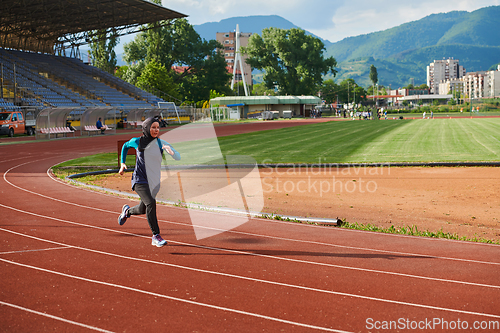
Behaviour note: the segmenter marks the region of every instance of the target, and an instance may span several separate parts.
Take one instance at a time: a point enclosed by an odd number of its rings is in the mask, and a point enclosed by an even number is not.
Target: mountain
[[[415,85],[426,83],[426,67],[434,60],[442,59],[444,54],[446,58],[451,57],[459,60],[461,65],[465,67],[467,72],[493,70],[497,68],[496,64],[500,61],[500,46],[480,46],[454,44],[450,45],[439,45],[404,51],[384,59],[375,59],[372,57],[362,57],[345,61],[339,63],[337,68],[338,72],[337,76],[327,75],[325,79],[333,79],[336,81],[341,81],[348,78],[353,78],[360,86],[367,87],[372,84],[369,78],[370,66],[373,64],[377,69],[379,84],[395,88],[407,85],[413,79]]]
[[[194,29],[203,39],[207,40],[216,39],[216,32],[230,32],[235,31],[237,23],[238,24],[241,32],[248,32],[260,34],[264,28],[273,27],[284,29],[299,28],[291,22],[277,15],[256,15],[258,16],[235,17],[222,20],[218,22],[210,22],[198,25],[194,25]],[[323,39],[311,33],[306,31],[307,34],[314,36],[322,40],[326,47],[331,45],[331,42]]]
[[[341,80],[349,77],[355,79],[360,85],[367,86],[371,84],[368,77],[370,64],[374,64],[378,71],[379,84],[393,87],[407,85],[412,77],[417,86],[426,82],[426,66],[435,60],[452,57],[459,60],[461,65],[465,67],[468,72],[483,70],[487,70],[500,61],[500,6],[492,6],[479,9],[473,12],[457,11],[430,15],[420,20],[411,22],[386,30],[344,39],[327,47],[326,55],[335,57],[338,63],[339,73],[335,80]]]
[[[335,43],[322,39],[326,49],[325,56],[333,56],[338,62],[338,76],[328,75],[324,79],[332,78],[338,82],[352,77],[359,84],[365,87],[370,86],[369,73],[371,64],[377,67],[379,84],[396,88],[406,85],[412,80],[416,86],[426,82],[426,67],[435,60],[446,58],[458,59],[468,72],[495,68],[500,60],[500,6],[489,6],[472,12],[462,11],[455,11],[430,15],[419,20],[407,23],[385,30],[348,38]],[[261,16],[234,17],[215,22],[211,22],[193,26],[205,40],[215,39],[216,33],[234,31],[238,23],[241,32],[261,33],[265,27],[275,27],[285,29],[300,28],[291,22],[277,15]],[[256,76],[257,83],[263,78]],[[316,36],[306,31],[309,35]]]

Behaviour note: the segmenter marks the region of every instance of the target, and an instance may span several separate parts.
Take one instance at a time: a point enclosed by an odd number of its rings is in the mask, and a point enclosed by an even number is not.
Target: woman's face
[[[151,136],[155,138],[159,135],[160,127],[158,122],[153,122],[150,128],[150,132]]]

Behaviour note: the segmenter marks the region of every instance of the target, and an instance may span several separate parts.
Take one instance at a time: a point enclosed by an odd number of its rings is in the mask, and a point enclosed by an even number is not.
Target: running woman
[[[149,226],[153,234],[152,241],[152,245],[159,247],[166,245],[167,243],[160,235],[156,212],[156,193],[152,193],[150,188],[146,171],[146,163],[160,163],[157,168],[152,169],[160,171],[161,163],[163,152],[166,152],[176,160],[180,160],[180,154],[168,143],[158,138],[160,130],[160,124],[158,120],[154,118],[147,118],[142,124],[143,135],[140,137],[133,138],[123,145],[121,153],[121,166],[118,174],[123,175],[124,171],[127,167],[125,163],[128,151],[131,147],[136,149],[136,163],[131,182],[133,190],[139,195],[141,202],[137,205],[131,208],[126,204],[122,207],[122,211],[118,218],[119,225],[123,225],[131,215],[139,215],[146,214]],[[148,149],[158,147],[158,154],[157,158],[149,158],[146,162],[145,155],[145,150],[150,144],[156,146],[152,146]],[[156,187],[155,192],[158,192]]]

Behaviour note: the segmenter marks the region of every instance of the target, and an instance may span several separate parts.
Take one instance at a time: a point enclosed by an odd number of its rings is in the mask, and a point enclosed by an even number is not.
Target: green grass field
[[[218,138],[223,155],[249,155],[256,159],[258,163],[359,163],[382,162],[432,162],[465,161],[500,161],[500,118],[455,119],[368,121],[351,121],[320,123],[283,129],[257,132]]]
[[[310,164],[327,163],[368,163],[401,162],[465,162],[500,161],[500,118],[451,118],[453,119],[413,120],[347,121],[322,123],[222,137],[218,139],[223,155],[247,155],[252,157],[260,164],[287,163],[306,163]],[[117,167],[117,156],[115,152],[81,158],[63,163],[59,166],[102,166]],[[174,145],[180,152],[187,151],[180,163],[187,163],[192,146],[203,147],[207,144],[206,140]],[[132,167],[135,161],[133,156],[129,156],[127,161]]]

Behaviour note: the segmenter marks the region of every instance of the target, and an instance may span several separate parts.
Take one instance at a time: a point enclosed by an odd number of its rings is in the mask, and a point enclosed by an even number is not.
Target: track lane
[[[396,254],[392,253],[381,254],[373,253],[366,249],[362,249],[366,253],[360,252],[358,247],[356,253],[352,253],[351,249],[335,249],[333,253],[328,247],[332,244],[320,243],[313,243],[314,246],[324,247],[324,252],[312,251],[308,252],[306,248],[299,251],[285,251],[281,250],[290,247],[285,241],[297,242],[298,241],[290,238],[275,237],[268,235],[259,236],[259,234],[250,234],[254,237],[260,237],[272,239],[275,241],[280,241],[275,250],[269,249],[260,252],[256,250],[261,256],[266,256],[270,258],[277,257],[272,255],[278,253],[289,256],[290,260],[294,260],[297,262],[308,262],[301,259],[291,259],[292,258],[297,258],[297,256],[330,257],[342,260],[348,264],[344,265],[340,262],[330,263],[330,265],[348,269],[370,271],[374,273],[389,274],[399,274],[402,276],[409,276],[414,275],[418,278],[425,278],[434,279],[431,277],[423,276],[417,273],[424,268],[414,264],[413,260],[410,265],[414,272],[409,271],[405,272],[397,272],[384,271],[379,262],[373,262],[372,266],[361,265],[357,267],[349,266],[348,262],[354,258],[369,259],[376,259],[376,258],[393,260],[399,258],[426,258],[425,256],[408,253],[403,254],[401,253]],[[222,240],[214,236],[215,248],[218,243],[227,241],[231,242],[235,241],[241,241],[241,238],[235,237],[234,239],[224,236]],[[448,277],[442,280],[453,282],[454,277],[457,283],[469,283],[461,280],[462,272],[456,272],[456,276]],[[184,224],[180,224],[186,227],[179,233],[189,233],[191,226]],[[303,230],[302,226],[292,224],[288,228],[299,228],[296,230]],[[70,209],[64,218],[73,218],[73,213]],[[238,233],[249,235],[243,231],[234,231],[227,234]],[[475,281],[470,283],[489,283],[482,281]],[[114,211],[100,210],[104,212],[109,212],[116,215]],[[300,245],[311,246],[311,244],[305,242]],[[257,224],[266,223],[268,221],[258,221]],[[439,257],[426,257],[429,259],[439,259]],[[442,263],[435,266],[443,268]],[[480,276],[484,279],[485,275],[481,272]],[[91,207],[83,206],[87,209],[92,209]],[[176,233],[175,229],[169,232]],[[174,224],[174,222],[166,222],[170,224]],[[474,272],[480,272],[480,270],[474,270]],[[83,219],[81,223],[86,223]],[[247,250],[248,253],[253,252]],[[127,227],[131,224],[126,224]],[[190,241],[194,241],[192,238]]]
[[[248,269],[253,278],[261,276],[271,276],[275,280],[283,279],[283,283],[288,280],[303,281],[312,286],[319,284],[324,286],[327,290],[339,288],[335,283],[346,289],[353,288],[357,295],[366,291],[358,288],[372,289],[387,297],[407,292],[401,288],[406,284],[404,279],[400,282],[396,291],[387,290],[385,283],[395,283],[392,279],[382,278],[370,285],[366,275],[371,276],[376,273],[360,273],[356,275],[340,272],[338,267],[304,268],[312,263],[301,263],[296,260],[319,261],[320,264],[345,263],[357,266],[363,265],[388,266],[391,262],[397,271],[404,258],[398,258],[413,252],[400,251],[413,248],[414,252],[421,252],[419,260],[436,260],[440,263],[451,261],[450,267],[460,268],[464,271],[477,271],[476,267],[486,266],[493,276],[498,271],[491,254],[499,254],[496,246],[468,246],[458,242],[421,242],[410,237],[383,237],[384,235],[367,235],[357,232],[344,232],[348,230],[329,230],[304,226],[263,221],[253,221],[245,225],[235,233],[207,240],[202,247],[193,247],[194,243],[187,244],[181,247],[174,243],[165,253],[164,249],[150,249],[147,225],[143,219],[132,225],[127,224],[118,231],[145,231],[143,235],[128,235],[125,242],[123,236],[113,237],[119,235],[116,224],[116,217],[109,208],[110,203],[115,203],[121,207],[122,199],[80,190],[70,190],[66,185],[58,184],[62,188],[51,189],[43,177],[36,176],[37,184],[31,188],[35,190],[42,188],[49,197],[57,197],[61,200],[68,199],[68,192],[75,192],[74,196],[98,206],[99,211],[87,212],[90,208],[76,207],[68,208],[66,203],[59,202],[56,209],[52,209],[53,217],[75,221],[75,214],[79,223],[90,223],[103,228],[85,235],[89,227],[78,228],[78,235],[67,237],[68,240],[98,247],[104,246],[119,251],[140,253],[140,255],[202,267],[207,267],[225,271],[231,270],[240,275]],[[405,311],[402,306],[388,307],[381,307],[375,311],[371,300],[365,303],[354,300],[346,301],[344,297],[357,298],[350,296],[330,298],[317,301],[317,305],[309,316],[316,321],[321,322],[315,315],[324,308],[338,309],[335,304],[350,313],[347,319],[345,313],[339,314],[333,321],[332,317],[324,322],[333,323],[339,327],[344,327],[363,331],[363,325],[353,326],[352,322],[356,317],[359,323],[360,315],[379,315],[383,313],[397,313],[410,316],[426,316],[434,311]],[[35,235],[45,235],[57,239],[54,229],[68,228],[61,225],[61,221],[51,221],[52,225],[48,227],[44,226],[44,217],[36,217],[25,225],[9,223],[8,229],[19,228],[22,232]],[[172,232],[173,240],[181,243],[194,240],[189,225],[183,225],[176,220],[162,222],[162,231],[168,225]],[[15,179],[7,178],[20,186],[31,177],[25,176],[30,173],[30,167],[26,164],[27,169],[17,174]],[[456,300],[464,301],[470,297],[461,297],[460,293],[449,292],[449,286],[442,289],[452,302],[455,297],[455,306],[460,304]],[[441,248],[444,252],[458,254],[455,258],[444,258],[430,253]],[[283,299],[285,307],[290,306],[301,294],[292,295]],[[13,206],[20,204],[15,199],[26,195],[26,191],[21,195],[8,196],[9,203]],[[183,217],[181,213],[172,213],[175,209],[163,208],[167,215]],[[363,247],[349,245],[353,238],[363,242]],[[440,270],[437,264],[430,271],[441,274],[449,269]],[[432,282],[431,288],[439,289],[441,284],[447,285],[450,283]],[[415,258],[410,258],[404,270],[411,269]],[[424,290],[430,286],[420,282],[416,290]],[[13,217],[26,218],[26,213],[16,212]],[[417,291],[412,295],[405,295],[411,298],[422,299]],[[440,294],[426,299],[439,302]],[[49,205],[50,199],[40,204],[40,209]],[[416,248],[419,243],[432,244],[423,246],[424,250]],[[247,252],[247,254],[235,253],[227,254],[227,250],[233,251]],[[490,302],[485,302],[483,309],[493,306]],[[237,285],[228,289],[246,288],[244,282],[242,287]],[[203,285],[194,290],[204,293]],[[471,308],[480,308],[473,302],[469,304]],[[5,184],[0,184],[0,191],[6,190]],[[493,261],[481,263],[481,257]],[[299,299],[314,297],[308,293]],[[87,217],[96,215],[101,218],[95,220]],[[464,259],[479,262],[460,262]],[[73,217],[65,211],[74,211]],[[459,252],[453,249],[467,247]],[[484,276],[478,274],[472,280]],[[183,275],[188,281],[191,275]],[[248,304],[257,308],[260,304]],[[209,277],[209,281],[220,281]],[[364,241],[374,237],[374,241]],[[65,249],[50,251],[55,253]],[[300,318],[307,317],[303,312]],[[31,201],[40,201],[36,199],[31,198]],[[28,241],[28,249],[32,243]],[[5,203],[6,197],[0,202]],[[384,252],[386,257],[380,257]],[[325,274],[323,278],[317,275]],[[346,287],[342,285],[351,282]],[[173,247],[176,252],[169,250]],[[58,155],[57,159],[64,157]],[[267,291],[272,293],[272,288]],[[30,230],[35,226],[36,230]],[[278,259],[273,257],[284,257]],[[423,265],[417,268],[422,269]],[[277,293],[281,296],[281,291]]]
[[[232,304],[231,308],[241,306],[240,302],[241,298],[245,299],[245,307],[254,304],[259,311],[261,305],[255,300],[259,299],[263,300],[267,294],[276,295],[281,295],[281,299],[292,293],[279,290],[273,293],[272,288],[252,288],[252,283],[232,285],[230,282],[218,280],[218,284],[211,286],[211,288],[217,288],[215,293],[211,293],[210,289],[207,291],[204,285],[206,281],[202,276],[192,276],[188,281],[182,282],[182,276],[176,276],[172,270],[168,270],[168,278],[173,279],[176,292],[180,290],[186,293],[186,295],[196,295],[197,299],[203,299],[204,295],[211,301],[218,296],[222,298],[224,302]],[[352,298],[352,295],[343,294],[342,304],[336,304],[336,301],[330,297],[323,295],[300,298],[302,301],[295,306],[300,308],[298,313],[303,313],[303,307],[311,309],[318,307],[317,303],[324,306],[318,308],[323,309],[323,314],[328,316],[328,318],[332,318],[332,314],[330,310],[334,311],[333,316],[337,315],[336,306],[342,306],[343,309],[355,309],[361,306],[366,309],[364,313],[375,316],[379,313],[373,305],[363,305],[364,301],[373,301],[373,299],[359,299],[352,304],[344,298]],[[76,260],[71,260],[66,262],[58,256],[51,260],[44,255],[43,258],[51,263],[51,269],[64,270],[63,274],[70,272],[72,276],[75,274],[96,274],[91,264],[103,260],[95,260],[90,256],[85,256],[87,262],[81,263]],[[411,304],[397,303],[383,307],[385,312],[394,305],[398,305],[398,311],[406,312],[400,307],[406,305],[412,308],[408,313],[420,313],[426,316],[426,311],[430,310],[434,313],[442,311],[445,312],[441,316],[449,317],[453,318],[453,315],[467,316],[468,312],[462,310],[450,309],[441,309],[438,307],[428,307]],[[128,274],[129,270],[135,276],[134,272],[145,271],[114,261],[112,261],[107,269],[108,273],[98,275],[99,279],[108,278],[113,278],[112,272],[119,269],[121,277],[126,276],[127,283],[134,279]],[[161,288],[159,283],[154,283],[154,276],[159,277],[163,285],[170,285],[165,279],[162,274],[155,274],[151,275],[146,273],[146,276],[140,278],[140,282],[132,284],[138,286],[144,285],[144,278],[147,282],[147,285],[157,286],[157,288]],[[293,300],[301,293],[295,293],[289,296]],[[479,315],[496,318],[490,315],[475,313],[474,318]],[[155,269],[151,269],[148,264],[148,273],[154,273]],[[297,315],[290,309],[287,311],[292,314],[294,319]],[[234,298],[234,291],[237,291],[235,300],[231,301],[230,298]],[[34,261],[40,266],[40,258]],[[274,299],[268,299],[267,302],[277,302]],[[118,283],[122,284],[123,279],[118,278]],[[311,300],[314,304],[310,304],[304,300]],[[278,284],[278,288],[290,286],[282,286]],[[155,263],[158,265],[165,266],[165,264]],[[158,291],[154,290],[149,292],[155,293]],[[315,293],[320,291],[309,290]],[[89,279],[86,275],[83,279]],[[280,304],[288,304],[282,302],[278,302]],[[228,288],[229,292],[223,289]],[[58,262],[53,265],[52,262]],[[268,310],[268,313],[273,311]]]

